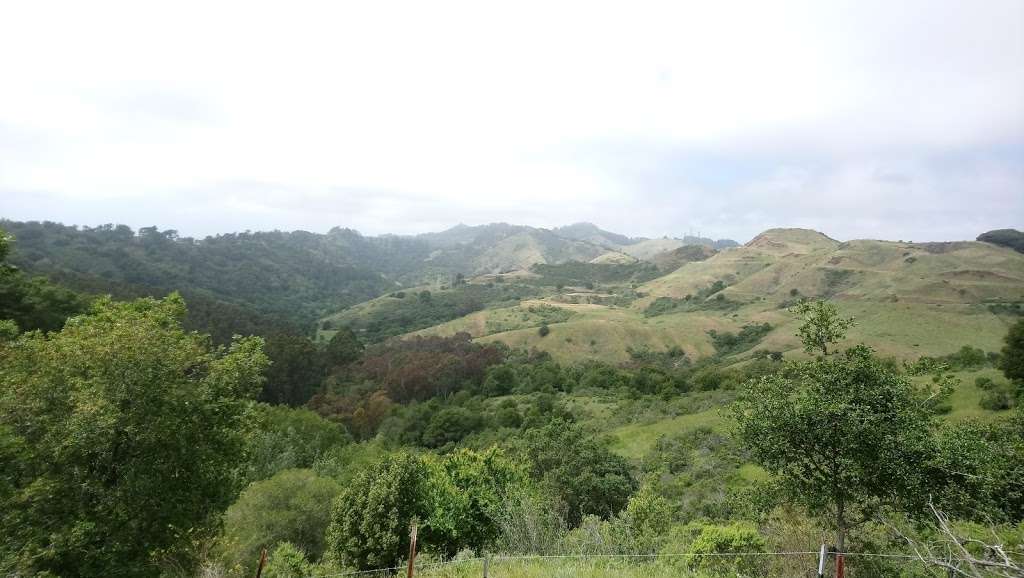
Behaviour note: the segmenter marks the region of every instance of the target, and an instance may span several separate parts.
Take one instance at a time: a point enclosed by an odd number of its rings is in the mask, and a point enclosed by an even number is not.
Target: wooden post
[[[818,578],[823,578],[826,558],[826,545],[822,543],[819,555]]]
[[[844,578],[844,557],[842,552],[837,552],[836,561],[836,578]]]
[[[485,554],[483,566],[483,578],[488,578],[489,568],[489,561],[490,557],[489,554]]]
[[[407,578],[414,578],[414,564],[416,553],[417,531],[417,526],[415,522],[412,525],[410,535],[410,547],[408,565],[407,574]]]
[[[267,557],[267,552],[265,548],[263,548],[260,557],[258,567],[256,574],[256,578],[261,578],[262,571],[266,563]]]

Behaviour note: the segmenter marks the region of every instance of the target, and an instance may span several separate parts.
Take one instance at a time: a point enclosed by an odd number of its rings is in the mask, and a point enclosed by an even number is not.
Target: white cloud
[[[10,3],[0,26],[0,215],[90,224],[108,220],[157,225],[195,234],[272,227],[323,230],[334,224],[375,232],[413,232],[464,221],[508,220],[547,225],[590,219],[634,233],[677,234],[690,225],[711,224],[719,235],[745,236],[753,225],[802,223],[826,229],[838,207],[859,216],[844,220],[852,234],[898,235],[913,223],[886,206],[909,198],[929,199],[938,236],[972,236],[1007,211],[988,213],[978,207],[1007,200],[1007,190],[1022,191],[1021,159],[987,158],[989,151],[1024,146],[1024,4],[1016,0],[978,2],[546,2],[505,4],[472,2],[173,3]],[[679,150],[719,158],[718,172],[750,175],[710,194],[672,165]],[[889,194],[874,175],[910,166],[912,196]],[[681,201],[673,212],[649,211],[641,204],[667,193],[643,188],[653,180]],[[978,157],[952,180],[932,159],[942,155]],[[610,142],[636,160],[586,156]],[[783,202],[814,187],[815,202],[802,210]],[[958,202],[968,190],[977,203]]]

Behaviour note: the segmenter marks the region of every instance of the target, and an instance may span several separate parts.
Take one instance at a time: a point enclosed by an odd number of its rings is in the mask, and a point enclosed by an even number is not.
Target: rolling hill
[[[628,359],[627,348],[644,345],[658,351],[678,346],[693,359],[716,354],[715,340],[709,332],[738,334],[746,325],[768,323],[771,327],[751,349],[800,352],[794,334],[794,318],[786,308],[804,297],[824,297],[836,301],[843,313],[857,317],[858,324],[850,333],[849,342],[865,341],[886,354],[908,359],[923,355],[945,355],[967,344],[990,351],[998,349],[1009,322],[1018,315],[1024,298],[1024,255],[1004,247],[981,242],[913,243],[867,240],[841,242],[813,230],[775,229],[762,233],[745,245],[715,253],[705,259],[685,262],[670,272],[636,287],[632,299],[622,299],[617,304],[587,297],[601,293],[570,286],[543,297],[513,305],[483,310],[418,332],[449,335],[463,330],[483,341],[503,341],[513,346],[536,347],[564,360],[592,358],[623,361]],[[551,333],[542,338],[536,328],[544,321],[530,316],[529,308],[557,307],[567,311],[567,319],[550,325]],[[519,326],[497,320],[519,318]],[[749,354],[742,352],[734,355],[739,360]]]

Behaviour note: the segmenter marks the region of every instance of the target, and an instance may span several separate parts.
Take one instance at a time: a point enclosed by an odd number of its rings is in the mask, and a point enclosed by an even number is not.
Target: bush
[[[1016,399],[1011,390],[1005,387],[1000,387],[988,390],[982,396],[979,402],[980,407],[993,411],[998,411],[1010,409],[1016,405]]]
[[[501,510],[513,490],[528,488],[526,475],[522,468],[494,448],[485,452],[462,450],[441,458],[403,453],[392,454],[358,476],[335,501],[327,534],[328,551],[334,561],[363,570],[395,566],[405,555],[409,546],[409,529],[414,520],[419,524],[419,542],[423,551],[449,557],[465,547],[480,551],[494,543],[499,534]]]
[[[739,333],[735,334],[728,332],[717,333],[714,329],[707,332],[712,341],[718,355],[724,356],[745,351],[755,346],[765,335],[771,331],[772,327],[769,323],[743,325]]]
[[[307,559],[304,552],[289,542],[282,542],[276,546],[268,557],[268,562],[262,575],[268,578],[305,578],[312,574],[312,566]]]
[[[226,561],[247,570],[258,559],[261,548],[269,548],[281,542],[289,542],[315,559],[319,559],[324,551],[324,535],[330,521],[327,505],[341,492],[342,487],[332,479],[317,476],[312,470],[294,469],[281,472],[269,479],[251,484],[227,510],[224,520],[225,526],[221,545]]]
[[[699,571],[727,575],[757,575],[764,561],[756,556],[723,556],[715,554],[758,552],[766,552],[766,542],[753,525],[745,522],[737,522],[727,526],[715,525],[704,526],[699,535],[690,545],[684,560],[689,567]]]
[[[544,323],[540,327],[538,331],[538,335],[543,338],[547,336],[550,332],[550,328],[548,324]]]

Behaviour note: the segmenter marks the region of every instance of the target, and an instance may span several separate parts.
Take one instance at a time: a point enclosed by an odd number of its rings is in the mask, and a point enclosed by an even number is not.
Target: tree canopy
[[[811,353],[819,351],[824,355],[829,355],[829,346],[838,342],[845,338],[847,330],[855,324],[854,318],[845,318],[840,316],[837,308],[833,303],[823,300],[805,301],[795,306],[790,310],[802,318],[803,322],[798,329],[798,334],[806,352]]]
[[[123,304],[100,299],[86,315],[72,318],[59,333],[28,332],[0,348],[0,503],[0,556],[9,571],[66,575],[156,576],[158,561],[189,556],[193,540],[215,529],[218,514],[232,501],[239,487],[235,471],[243,458],[247,411],[259,388],[267,361],[259,338],[240,339],[225,349],[211,349],[207,338],[180,329],[186,305],[176,294],[163,300],[145,299]]]
[[[932,431],[936,396],[878,360],[869,347],[857,346],[840,355],[801,363],[791,363],[782,372],[751,381],[733,405],[737,435],[751,451],[756,462],[776,476],[788,496],[815,513],[828,513],[835,522],[838,548],[842,548],[846,531],[857,522],[868,518],[883,504],[897,504],[910,509],[920,506],[921,489],[929,486],[927,466],[935,452]]]

